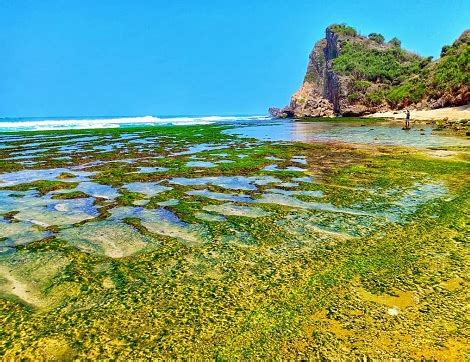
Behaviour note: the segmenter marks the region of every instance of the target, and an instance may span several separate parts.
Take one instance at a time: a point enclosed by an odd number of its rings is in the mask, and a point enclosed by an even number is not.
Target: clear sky
[[[282,106],[288,103],[291,94],[299,87],[304,75],[309,53],[315,41],[323,37],[325,27],[332,23],[347,23],[357,28],[361,33],[380,32],[388,39],[395,36],[402,40],[402,46],[424,55],[438,56],[442,45],[451,43],[464,29],[470,27],[470,0],[389,0],[385,1],[359,0],[161,0],[0,0],[0,117],[30,116],[169,115],[200,115],[265,114],[268,106]]]

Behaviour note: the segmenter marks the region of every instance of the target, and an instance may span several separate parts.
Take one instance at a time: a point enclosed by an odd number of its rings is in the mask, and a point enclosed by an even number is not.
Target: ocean
[[[19,118],[0,118],[0,132],[31,131],[56,130],[83,129],[120,128],[125,128],[137,126],[177,125],[198,125],[211,124],[224,122],[245,121],[268,120],[272,118],[268,116],[253,115],[255,116],[183,116],[161,117],[151,116],[129,117],[45,117]]]

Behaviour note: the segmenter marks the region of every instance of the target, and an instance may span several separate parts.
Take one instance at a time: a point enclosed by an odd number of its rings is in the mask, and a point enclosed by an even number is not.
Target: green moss
[[[46,194],[49,192],[58,190],[73,189],[77,187],[79,183],[73,182],[49,181],[43,180],[8,187],[9,190],[26,191],[31,189],[35,189],[41,194]]]
[[[117,200],[118,204],[124,206],[132,206],[134,201],[136,201],[142,199],[142,195],[138,194],[139,193],[130,192],[123,190],[120,191],[121,195]]]
[[[54,199],[68,199],[85,198],[89,196],[85,193],[80,191],[70,191],[72,192],[67,192],[56,194],[51,197]]]

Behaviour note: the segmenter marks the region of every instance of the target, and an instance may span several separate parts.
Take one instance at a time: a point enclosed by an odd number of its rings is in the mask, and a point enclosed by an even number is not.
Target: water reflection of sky
[[[419,147],[470,146],[470,140],[459,137],[433,134],[432,127],[425,125],[420,125],[408,131],[402,130],[402,125],[394,123],[378,123],[367,121],[363,123],[359,122],[337,122],[332,121],[320,122],[308,122],[278,121],[264,124],[260,122],[256,125],[238,127],[223,131],[224,133],[262,140],[279,141],[298,141],[305,142],[312,141],[335,142],[343,142],[357,144],[366,144],[389,145]]]

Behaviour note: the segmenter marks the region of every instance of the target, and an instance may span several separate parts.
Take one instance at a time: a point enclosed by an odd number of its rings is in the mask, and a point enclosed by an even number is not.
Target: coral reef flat
[[[0,356],[6,360],[29,359],[209,359],[232,360],[271,359],[469,359],[468,292],[469,283],[470,141],[467,137],[445,134],[425,124],[405,133],[399,124],[370,119],[335,120],[277,120],[233,122],[205,125],[120,127],[111,129],[36,131],[0,133]]]

